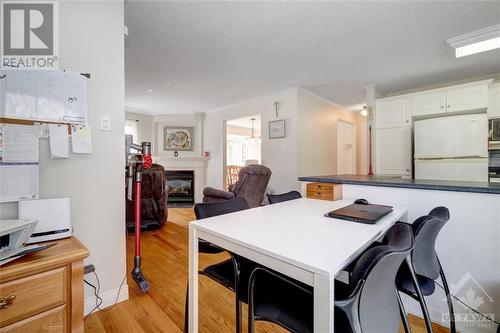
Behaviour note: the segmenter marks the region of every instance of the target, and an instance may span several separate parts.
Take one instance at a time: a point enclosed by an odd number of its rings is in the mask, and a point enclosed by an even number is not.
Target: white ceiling
[[[456,59],[445,40],[451,37],[500,23],[500,1],[386,2],[238,2],[127,1],[125,7],[125,22],[131,32],[125,48],[126,70],[126,106],[128,110],[154,114],[206,111],[293,86],[302,86],[340,105],[351,106],[364,102],[364,86],[374,84],[384,93],[388,93],[500,71],[500,50]]]

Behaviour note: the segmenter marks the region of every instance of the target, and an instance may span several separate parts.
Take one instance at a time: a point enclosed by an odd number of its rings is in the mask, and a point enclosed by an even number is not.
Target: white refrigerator
[[[421,179],[465,181],[475,181],[488,182],[488,122],[486,114],[474,114],[472,115],[461,115],[415,121],[414,126],[414,147],[415,179]]]

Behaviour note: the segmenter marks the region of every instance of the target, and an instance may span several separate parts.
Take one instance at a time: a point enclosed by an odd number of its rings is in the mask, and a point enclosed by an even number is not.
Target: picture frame
[[[163,150],[166,151],[194,151],[194,127],[174,127],[164,126],[163,135],[164,135]]]
[[[284,118],[279,120],[271,121],[268,122],[269,132],[269,139],[273,139],[282,138],[286,137],[286,129],[285,122]]]

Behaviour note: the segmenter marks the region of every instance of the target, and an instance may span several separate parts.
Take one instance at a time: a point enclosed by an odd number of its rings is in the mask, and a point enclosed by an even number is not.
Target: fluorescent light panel
[[[486,28],[462,35],[446,40],[455,50],[455,54],[456,58],[462,57],[487,51],[500,48],[500,24]]]

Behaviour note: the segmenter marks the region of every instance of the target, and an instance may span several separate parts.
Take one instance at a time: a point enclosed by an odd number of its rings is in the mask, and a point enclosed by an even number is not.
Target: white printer
[[[41,242],[69,237],[72,235],[73,229],[71,221],[71,198],[53,198],[51,199],[21,200],[18,204],[18,219],[31,219],[38,220],[36,227],[28,242],[29,243]]]

